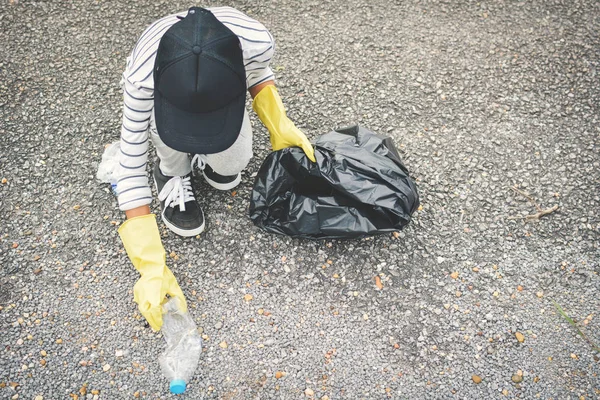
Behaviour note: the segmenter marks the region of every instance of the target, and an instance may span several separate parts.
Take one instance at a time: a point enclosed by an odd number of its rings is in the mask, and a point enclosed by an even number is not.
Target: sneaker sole
[[[203,220],[202,224],[197,228],[193,230],[185,230],[174,225],[170,222],[164,217],[164,211],[161,211],[161,219],[166,226],[173,232],[178,235],[184,237],[191,237],[196,236],[203,232],[205,228],[205,223],[204,214],[202,211]],[[155,178],[153,178],[156,189],[158,186]]]
[[[207,183],[214,188],[223,191],[232,189],[236,187],[241,181],[241,175],[242,174],[238,173],[236,178],[231,182],[227,183],[219,183],[212,180],[208,177],[207,176],[203,170],[202,174]]]

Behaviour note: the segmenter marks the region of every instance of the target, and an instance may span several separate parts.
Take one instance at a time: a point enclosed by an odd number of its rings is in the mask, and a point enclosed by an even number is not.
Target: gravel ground
[[[311,137],[354,123],[393,136],[419,187],[423,204],[411,225],[398,234],[353,241],[304,241],[263,234],[246,217],[252,176],[269,150],[266,131],[254,117],[256,155],[235,195],[215,192],[198,180],[198,196],[207,216],[208,230],[199,238],[183,239],[164,231],[168,262],[180,282],[205,341],[199,368],[185,397],[225,399],[372,398],[490,399],[495,398],[588,399],[600,397],[600,355],[554,310],[554,299],[579,323],[590,340],[600,345],[599,259],[600,201],[599,111],[600,3],[594,0],[473,2],[423,1],[253,1],[225,2],[264,22],[277,39],[278,50],[274,65],[290,117]],[[121,110],[120,73],[137,37],[152,20],[190,6],[182,1],[42,1],[4,0],[0,6],[0,219],[0,398],[22,399],[171,398],[156,359],[164,347],[161,335],[153,333],[138,313],[131,294],[137,275],[125,255],[116,230],[123,217],[107,187],[94,180],[103,145],[118,138]],[[509,187],[516,185],[545,208],[559,205],[559,210],[533,223],[514,218],[536,212],[532,203]]]

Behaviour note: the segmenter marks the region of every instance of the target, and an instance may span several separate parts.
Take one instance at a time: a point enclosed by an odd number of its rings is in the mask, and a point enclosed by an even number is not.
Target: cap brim
[[[233,144],[239,135],[243,120],[245,105],[245,91],[225,107],[208,113],[193,113],[179,109],[162,96],[159,91],[155,89],[154,98],[156,128],[161,139],[167,146],[178,151],[195,154],[214,154],[225,150]]]

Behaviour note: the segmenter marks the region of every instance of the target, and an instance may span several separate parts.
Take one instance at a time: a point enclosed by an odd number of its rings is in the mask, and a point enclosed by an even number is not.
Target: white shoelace
[[[192,174],[194,174],[195,164],[197,164],[197,168],[203,171],[205,168],[207,164],[205,159],[199,154],[195,154],[191,160],[191,164]]]
[[[165,201],[165,206],[174,207],[179,204],[181,211],[185,211],[185,204],[187,201],[194,200],[194,197],[190,177],[185,177],[173,176],[164,186],[158,196],[160,201]]]

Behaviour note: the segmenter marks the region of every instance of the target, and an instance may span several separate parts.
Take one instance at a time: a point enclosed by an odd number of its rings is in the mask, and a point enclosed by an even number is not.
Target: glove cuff
[[[268,85],[263,88],[255,97],[252,105],[253,109],[270,133],[272,139],[280,135],[287,128],[287,125],[291,123],[287,117],[282,101],[278,93],[277,88],[273,85]]]
[[[147,214],[149,215],[140,216],[129,219],[122,224],[118,230],[119,235],[129,258],[136,269],[142,274],[156,268],[164,268],[166,259],[166,255],[161,240],[155,214]]]

